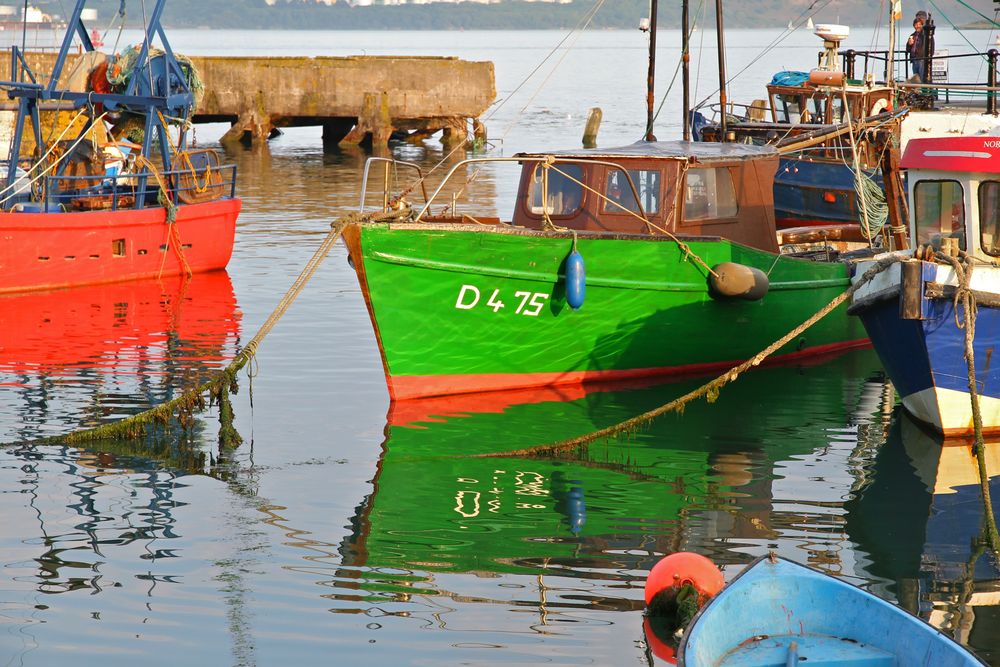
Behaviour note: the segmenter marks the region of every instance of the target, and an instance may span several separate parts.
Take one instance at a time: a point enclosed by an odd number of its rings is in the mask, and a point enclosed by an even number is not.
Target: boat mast
[[[894,67],[896,32],[896,22],[901,14],[901,5],[900,0],[894,0],[890,3],[890,8],[888,25],[889,35],[889,42],[887,62],[886,82],[888,86],[892,87],[895,83],[894,78]]]
[[[653,134],[654,99],[655,59],[657,24],[657,0],[651,0],[650,7],[650,21],[649,58],[647,86],[647,124],[645,138],[646,141],[656,141],[656,137]]]
[[[720,88],[719,93],[721,118],[720,129],[721,141],[726,141],[727,129],[727,101],[725,63],[725,53],[723,31],[723,19],[722,0],[716,0],[716,12],[717,34],[719,73]]]
[[[683,0],[682,5],[682,73],[683,95],[683,141],[690,141],[691,137],[690,118],[690,101],[689,96],[690,92],[689,79],[689,0]]]

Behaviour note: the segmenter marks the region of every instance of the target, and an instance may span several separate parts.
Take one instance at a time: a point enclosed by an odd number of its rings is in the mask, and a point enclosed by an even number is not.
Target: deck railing
[[[889,76],[889,50],[860,50],[848,49],[840,52],[843,70],[848,78],[856,80],[881,77],[881,81],[895,80],[900,88],[918,90],[937,97],[943,93],[948,100],[952,94],[968,99],[984,101],[986,113],[997,115],[997,92],[999,92],[997,67],[1000,51],[993,49],[980,53],[950,54],[946,51],[927,57],[929,67],[925,68],[924,78],[918,82],[909,82],[908,77],[910,59],[906,51],[893,51],[892,76]],[[985,81],[969,81],[935,80],[935,72],[948,72],[951,68],[947,66],[952,60],[980,59],[987,64]]]
[[[48,176],[44,179],[45,195],[38,205],[44,212],[57,212],[73,210],[114,210],[134,208],[138,184],[145,181],[145,207],[153,207],[161,205],[158,198],[160,192],[155,175],[150,171],[111,175],[62,175]],[[194,173],[188,168],[159,173],[169,188],[171,200],[174,204],[182,205],[186,199],[190,201],[209,201],[213,199],[234,198],[236,193],[237,166],[233,163]]]

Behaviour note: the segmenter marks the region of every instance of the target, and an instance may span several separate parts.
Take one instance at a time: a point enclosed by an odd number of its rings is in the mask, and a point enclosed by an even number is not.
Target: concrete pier
[[[480,118],[496,97],[493,63],[439,57],[191,57],[204,83],[206,94],[193,119],[195,123],[229,122],[232,126],[222,140],[259,144],[278,134],[283,126],[322,126],[324,147],[370,142],[376,147],[385,145],[391,136],[403,133],[417,141],[440,131],[446,148],[467,140],[468,131],[482,132]],[[54,64],[54,53],[29,53],[28,62],[42,81]],[[10,61],[0,59],[0,78],[10,80]],[[66,68],[71,71],[75,61],[71,59]]]

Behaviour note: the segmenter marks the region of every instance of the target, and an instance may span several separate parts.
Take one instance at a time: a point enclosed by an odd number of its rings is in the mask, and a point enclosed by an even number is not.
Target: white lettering
[[[472,309],[479,301],[481,297],[479,289],[472,285],[462,285],[455,307],[458,309]],[[467,293],[473,293],[473,299],[471,303],[465,303],[465,297]]]
[[[480,492],[459,491],[455,496],[456,504],[454,510],[465,518],[472,518],[478,516],[480,512]]]

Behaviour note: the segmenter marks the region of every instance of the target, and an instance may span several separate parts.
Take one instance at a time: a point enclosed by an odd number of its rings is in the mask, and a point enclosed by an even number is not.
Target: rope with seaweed
[[[632,431],[668,412],[682,412],[687,403],[703,396],[711,403],[715,401],[724,386],[734,381],[743,373],[757,366],[774,353],[842,304],[864,285],[892,265],[908,259],[908,257],[894,254],[880,258],[853,284],[806,320],[757,354],[696,389],[663,405],[619,423],[590,433],[557,442],[509,451],[476,455],[475,458],[507,458],[556,454],[579,448],[594,441]]]
[[[235,447],[242,443],[242,438],[232,425],[233,415],[229,394],[237,391],[237,373],[255,357],[259,345],[280,319],[312,277],[348,225],[355,223],[382,222],[397,219],[409,211],[378,211],[366,214],[352,213],[331,223],[331,229],[287,291],[253,337],[226,367],[217,372],[213,378],[183,392],[174,399],[116,422],[19,443],[5,443],[1,446],[14,446],[71,445],[111,439],[131,439],[148,435],[151,427],[168,427],[172,418],[184,429],[190,428],[195,414],[210,405],[218,404],[220,424],[219,439],[221,447]],[[207,393],[210,401],[204,400]]]
[[[994,514],[988,475],[985,458],[985,445],[983,433],[983,427],[975,368],[974,351],[975,328],[978,309],[974,293],[971,287],[971,276],[974,264],[973,258],[965,253],[960,254],[962,260],[939,251],[934,254],[934,259],[952,267],[958,284],[954,297],[953,308],[956,326],[964,331],[964,354],[967,364],[967,376],[971,405],[974,434],[973,446],[977,461],[981,494],[984,506],[985,530],[986,539],[994,558],[1000,557],[1000,539]],[[960,303],[965,314],[964,322],[959,317],[959,307]]]

